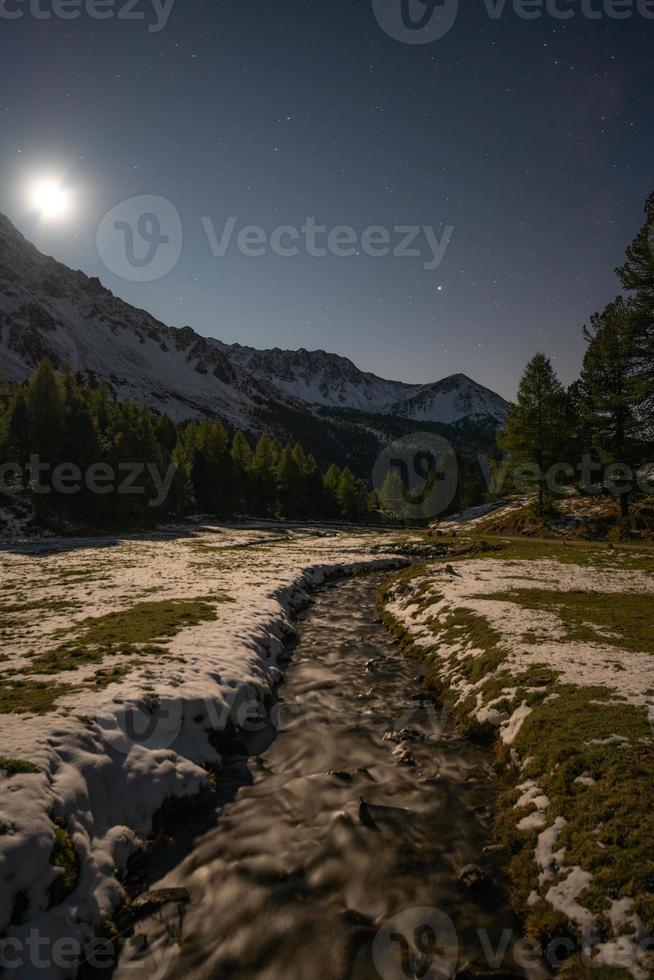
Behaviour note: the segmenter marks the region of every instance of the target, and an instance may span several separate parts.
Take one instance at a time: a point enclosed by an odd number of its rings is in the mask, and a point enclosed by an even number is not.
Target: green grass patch
[[[83,621],[74,628],[74,638],[49,651],[32,657],[29,672],[41,674],[74,670],[85,664],[100,663],[106,656],[118,654],[136,656],[160,655],[166,652],[164,644],[183,629],[217,618],[216,605],[230,600],[221,596],[214,595],[188,600],[147,601],[135,604],[127,609]]]
[[[58,611],[62,611],[77,607],[79,604],[68,600],[47,600],[35,600],[22,602],[0,603],[0,614],[20,614],[35,611],[41,612]]]
[[[12,629],[24,625],[18,617],[30,613],[44,614],[50,612],[62,612],[73,608],[77,608],[78,604],[67,600],[47,600],[43,599],[21,602],[0,602],[0,629],[4,638],[9,638]]]
[[[570,685],[556,685],[557,700],[534,707],[524,723],[514,743],[522,758],[530,760],[519,779],[533,779],[550,800],[547,816],[548,826],[560,815],[567,821],[556,848],[565,847],[565,866],[578,865],[593,875],[593,881],[579,899],[598,916],[608,938],[607,898],[633,897],[636,909],[650,931],[654,928],[654,856],[650,845],[654,835],[654,785],[650,776],[654,765],[654,742],[645,711],[628,704],[614,704],[611,692],[603,688],[580,688]],[[510,868],[520,908],[528,921],[530,933],[542,938],[548,934],[551,909],[543,903],[530,911],[525,900],[535,883],[537,869],[532,856],[538,832],[526,833],[516,830],[516,776],[509,768],[503,775],[504,790],[499,799],[498,832],[513,855]],[[587,787],[574,781],[583,774],[594,778],[595,784]],[[623,740],[615,743],[614,736],[621,736]]]
[[[0,686],[0,714],[44,714],[53,711],[59,698],[71,692],[76,689],[73,685],[41,682],[30,680],[8,680],[3,677]]]
[[[591,542],[580,540],[536,540],[528,538],[502,536],[474,533],[467,535],[461,534],[455,537],[444,537],[440,540],[451,549],[445,560],[451,562],[475,558],[489,558],[507,562],[544,559],[557,561],[567,565],[572,564],[608,570],[642,571],[654,574],[654,548],[645,544],[623,544],[612,546],[603,542]]]
[[[527,609],[551,612],[558,616],[565,627],[567,641],[585,643],[605,643],[628,651],[654,653],[654,618],[652,614],[653,597],[651,593],[600,592],[579,590],[565,592],[553,590],[525,588],[479,596],[484,599],[515,603]]]
[[[50,863],[61,870],[61,874],[53,881],[49,888],[48,893],[51,907],[59,904],[74,891],[78,884],[80,869],[78,856],[71,837],[64,825],[57,821],[53,821],[55,825],[55,842],[50,857]]]
[[[0,770],[10,777],[19,774],[31,774],[38,773],[40,770],[31,763],[20,759],[15,759],[0,757]]]

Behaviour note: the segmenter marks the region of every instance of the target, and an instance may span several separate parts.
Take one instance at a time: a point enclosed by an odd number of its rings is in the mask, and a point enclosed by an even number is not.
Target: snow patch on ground
[[[29,679],[74,684],[77,689],[61,698],[48,714],[0,714],[0,757],[30,761],[39,772],[0,777],[0,931],[23,942],[33,929],[51,943],[62,937],[88,938],[123,897],[118,875],[128,856],[151,831],[153,816],[167,798],[196,795],[207,783],[207,767],[220,767],[220,757],[209,741],[210,732],[244,720],[252,710],[262,710],[281,674],[277,661],[292,631],[291,612],[307,600],[307,591],[335,575],[402,564],[396,556],[367,553],[371,547],[381,548],[390,539],[375,533],[292,532],[280,543],[278,531],[267,534],[235,528],[211,527],[198,532],[182,529],[143,537],[53,540],[13,546],[2,556],[2,597],[43,603],[43,610],[18,615],[2,668],[19,677],[29,664],[27,654],[49,650],[61,642],[55,631],[81,624],[87,618],[127,609],[139,602],[218,596],[229,599],[216,605],[217,619],[182,629],[169,643],[165,655],[138,657],[125,676],[98,691],[95,685],[98,663],[52,676]],[[53,817],[66,827],[74,843],[80,866],[79,884],[68,898],[50,909],[49,890],[61,873],[49,862],[56,835]],[[17,904],[27,902],[28,910],[20,925],[9,925]],[[75,605],[63,613],[47,604],[64,598]],[[39,970],[43,978],[68,975],[54,970]]]

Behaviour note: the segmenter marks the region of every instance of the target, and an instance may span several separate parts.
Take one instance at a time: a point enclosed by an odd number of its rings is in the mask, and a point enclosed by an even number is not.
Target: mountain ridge
[[[10,381],[23,382],[45,355],[57,366],[65,362],[84,377],[105,379],[118,396],[127,396],[168,414],[177,422],[200,416],[218,416],[231,426],[253,431],[266,428],[283,433],[285,416],[293,417],[295,429],[305,415],[323,418],[332,410],[347,410],[438,424],[478,421],[486,427],[502,423],[508,403],[500,396],[461,373],[425,385],[389,380],[362,370],[346,357],[321,350],[263,350],[204,337],[188,326],[172,327],[116,296],[98,280],[40,253],[5,216],[0,215],[0,359]]]

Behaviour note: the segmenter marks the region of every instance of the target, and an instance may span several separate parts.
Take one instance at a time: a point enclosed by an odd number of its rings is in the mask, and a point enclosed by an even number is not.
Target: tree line
[[[547,355],[538,352],[530,361],[521,380],[516,404],[510,408],[503,431],[497,435],[500,449],[510,458],[513,477],[520,468],[531,467],[538,490],[538,512],[543,515],[551,497],[546,472],[555,466],[571,482],[579,482],[578,472],[585,467],[594,489],[606,489],[620,499],[622,518],[628,521],[631,503],[646,491],[640,468],[653,463],[654,425],[654,192],[645,203],[645,222],[626,252],[625,261],[616,271],[624,292],[593,316],[583,330],[587,345],[579,378],[566,388],[562,385]]]
[[[378,497],[347,467],[333,465],[323,472],[314,458],[297,443],[284,444],[264,433],[255,441],[241,431],[230,432],[220,420],[204,419],[177,425],[166,415],[160,415],[128,399],[117,400],[106,382],[88,383],[65,366],[57,372],[45,358],[24,385],[0,384],[0,460],[4,493],[28,493],[39,521],[60,526],[67,522],[101,528],[154,525],[165,514],[209,513],[219,516],[242,514],[259,517],[295,519],[330,519],[366,522],[377,517]],[[53,474],[57,474],[60,483],[53,488]]]

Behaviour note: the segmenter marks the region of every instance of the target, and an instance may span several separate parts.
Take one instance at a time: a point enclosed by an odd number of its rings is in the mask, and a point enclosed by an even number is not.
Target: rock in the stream
[[[367,803],[363,797],[360,797],[359,806],[359,819],[362,824],[370,829],[378,830],[378,827]]]
[[[391,741],[398,744],[405,741],[425,741],[425,735],[417,730],[405,728],[407,729],[396,730],[392,729],[387,731],[383,736],[383,741]]]
[[[410,767],[415,767],[417,764],[413,755],[403,745],[399,745],[393,750],[393,754],[398,764]]]
[[[344,782],[352,782],[352,778],[353,778],[351,773],[343,770],[330,770],[328,775],[332,776]]]
[[[469,864],[462,869],[459,875],[459,881],[471,890],[477,889],[486,884],[488,880],[486,875],[482,868],[474,864]]]
[[[137,897],[133,902],[131,908],[136,911],[148,913],[157,909],[168,903],[186,903],[190,901],[190,895],[187,889],[182,887],[176,888],[167,888],[148,891]]]

